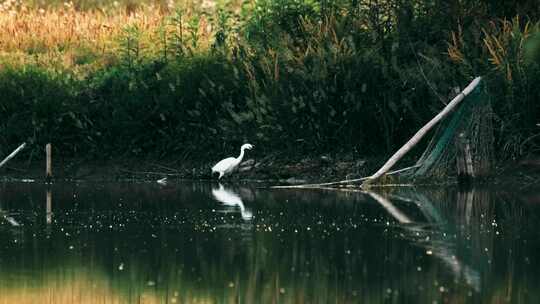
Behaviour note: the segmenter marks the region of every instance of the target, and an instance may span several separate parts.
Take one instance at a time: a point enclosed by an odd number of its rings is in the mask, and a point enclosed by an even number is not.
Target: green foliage
[[[474,76],[485,75],[492,98],[498,129],[496,136],[502,157],[515,157],[538,149],[537,132],[540,70],[538,56],[538,25],[532,21],[490,21],[486,14],[488,7],[482,0],[467,7],[439,1],[387,1],[259,0],[237,12],[219,6],[213,16],[189,14],[183,8],[172,12],[161,25],[157,41],[145,41],[145,29],[128,25],[118,39],[120,47],[116,57],[103,67],[82,76],[72,72],[47,69],[34,64],[7,64],[0,71],[0,91],[3,95],[0,111],[1,144],[6,147],[27,140],[39,146],[52,141],[65,155],[174,157],[188,151],[211,151],[246,141],[263,143],[266,149],[301,152],[352,150],[365,154],[391,153],[448,102],[455,87],[463,87]],[[99,53],[82,49],[75,59],[84,64],[92,62]],[[213,27],[212,40],[207,48],[201,46],[207,41],[201,36],[208,22]],[[451,14],[452,22],[442,18],[441,14]],[[443,13],[432,8],[439,4]],[[459,24],[471,27],[466,31]]]
[[[0,106],[0,131],[2,135],[0,139],[3,147],[26,141],[31,145],[33,150],[42,148],[47,141],[56,143],[57,147],[68,153],[77,153],[83,148],[86,142],[83,137],[87,126],[86,117],[80,112],[85,109],[77,101],[75,94],[79,89],[75,80],[67,73],[59,72],[55,73],[44,70],[36,66],[26,66],[22,67],[4,67],[0,73],[0,90],[2,94],[2,102]]]
[[[122,64],[129,70],[134,70],[137,66],[141,64],[142,57],[141,32],[137,26],[129,26],[124,29],[123,34],[120,38],[120,59]]]
[[[246,38],[251,42],[256,43],[260,43],[264,46],[269,46],[279,41],[283,35],[288,35],[294,38],[301,38],[302,34],[302,21],[306,19],[312,20],[316,19],[320,20],[319,5],[318,1],[302,0],[256,0],[249,18],[246,20],[245,29]]]
[[[112,68],[104,74],[99,72],[92,81],[94,87],[92,91],[94,97],[91,108],[94,125],[101,133],[102,147],[109,151],[122,151],[129,154],[137,155],[153,153],[173,153],[183,151],[187,143],[201,145],[201,147],[211,147],[217,142],[206,142],[208,138],[215,137],[219,129],[216,124],[222,102],[235,91],[226,62],[218,57],[203,56],[183,58],[166,64],[160,62],[152,62],[139,67],[136,74],[125,68]]]
[[[536,125],[540,116],[540,106],[538,102],[540,95],[537,85],[540,75],[540,61],[535,60],[535,48],[536,40],[540,32],[540,24],[516,17],[511,20],[498,20],[488,23],[482,30],[482,35],[475,39],[462,34],[454,41],[463,41],[459,43],[454,43],[450,48],[453,59],[466,67],[464,74],[470,75],[476,71],[481,71],[488,79],[489,91],[492,95],[492,102],[496,115],[497,136],[500,158],[515,158],[530,151],[540,151],[540,145],[533,140],[538,133]],[[467,40],[471,41],[467,46]]]

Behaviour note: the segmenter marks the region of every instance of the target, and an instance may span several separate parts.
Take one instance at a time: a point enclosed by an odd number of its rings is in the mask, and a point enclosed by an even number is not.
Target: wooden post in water
[[[50,143],[49,143],[47,144],[46,145],[46,180],[49,181],[52,179],[52,148]]]
[[[475,170],[474,166],[473,159],[470,142],[465,133],[460,133],[458,137],[457,143],[456,160],[458,180],[460,184],[469,184],[475,176]]]
[[[47,189],[46,194],[46,222],[47,224],[51,224],[52,222],[52,196],[51,189]]]

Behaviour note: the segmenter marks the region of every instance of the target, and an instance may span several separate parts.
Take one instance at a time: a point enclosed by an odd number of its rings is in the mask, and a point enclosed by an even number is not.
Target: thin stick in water
[[[361,177],[363,178],[352,179],[332,182],[313,184],[290,185],[284,186],[273,186],[269,188],[276,189],[283,189],[306,188],[323,188],[328,186],[343,185],[350,184],[367,180],[370,177]],[[391,175],[399,173],[420,167],[422,164],[416,164],[416,165],[400,169],[386,173],[386,175]]]

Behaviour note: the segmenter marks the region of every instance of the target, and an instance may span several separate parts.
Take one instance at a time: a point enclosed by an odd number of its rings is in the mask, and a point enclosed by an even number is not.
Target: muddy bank
[[[377,158],[356,159],[348,155],[331,156],[325,155],[291,158],[285,158],[278,155],[272,155],[261,159],[249,158],[245,160],[233,174],[224,178],[225,181],[262,181],[291,184],[334,181],[359,178],[371,175],[387,160],[383,157]],[[53,178],[58,181],[71,180],[100,181],[154,181],[166,177],[170,181],[183,179],[210,180],[216,179],[217,175],[212,176],[210,168],[214,163],[203,161],[153,160],[130,159],[104,160],[61,159],[53,162]],[[498,164],[491,176],[479,181],[483,184],[501,184],[524,187],[535,185],[540,185],[540,159]],[[28,162],[15,159],[1,169],[0,175],[3,180],[12,180],[29,179],[37,181],[45,181],[45,160]],[[454,179],[447,182],[454,183]]]
[[[133,159],[103,160],[62,159],[53,161],[53,179],[64,180],[114,181],[119,180],[156,180],[167,176],[169,180],[179,179],[216,179],[218,175],[212,176],[210,169],[215,162],[201,161],[193,161]],[[355,178],[368,175],[384,162],[384,158],[358,159],[343,156],[335,157],[325,155],[306,157],[288,158],[284,161],[281,156],[276,154],[259,159],[251,158],[244,160],[235,172],[223,178],[227,180],[248,180],[287,181],[294,183],[305,181],[325,181],[337,178]],[[0,175],[6,179],[32,179],[39,180],[45,178],[45,160],[26,162],[14,159],[0,171]]]

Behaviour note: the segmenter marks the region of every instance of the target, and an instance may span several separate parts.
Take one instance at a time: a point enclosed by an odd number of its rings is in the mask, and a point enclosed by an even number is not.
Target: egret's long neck
[[[241,150],[240,154],[237,158],[237,161],[240,162],[241,162],[244,156],[244,148],[241,148]]]
[[[239,207],[242,214],[245,212],[245,207],[243,203],[241,202],[236,205]]]

